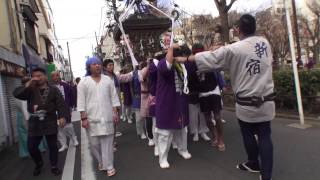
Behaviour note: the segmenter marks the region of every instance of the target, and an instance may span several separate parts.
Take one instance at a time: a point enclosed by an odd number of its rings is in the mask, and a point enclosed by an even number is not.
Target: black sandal
[[[59,169],[56,167],[52,167],[51,170],[52,174],[56,176],[60,175],[61,173],[60,169]]]

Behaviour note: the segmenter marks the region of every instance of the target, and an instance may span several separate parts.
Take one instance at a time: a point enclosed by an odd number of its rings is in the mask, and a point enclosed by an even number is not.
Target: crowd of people
[[[231,77],[231,83],[236,96],[236,112],[249,161],[237,165],[237,169],[261,173],[260,180],[270,180],[272,175],[272,166],[273,150],[271,138],[270,122],[274,117],[274,99],[272,73],[272,55],[270,46],[267,40],[259,36],[255,36],[256,24],[254,17],[247,14],[241,17],[237,28],[241,41],[222,47],[215,47],[213,51],[205,51],[203,45],[198,43],[193,45],[191,50],[185,45],[181,46],[174,44],[147,60],[141,60],[137,67],[127,66],[118,73],[114,73],[114,63],[111,59],[107,59],[102,62],[98,57],[90,57],[86,63],[87,75],[78,85],[78,109],[81,113],[82,127],[86,128],[91,149],[98,163],[98,168],[107,172],[107,176],[114,176],[116,172],[113,162],[113,155],[115,143],[116,126],[121,119],[131,124],[135,119],[137,135],[142,139],[148,139],[148,146],[154,146],[154,155],[159,157],[159,166],[164,169],[169,168],[168,155],[171,145],[185,160],[192,157],[188,149],[187,142],[188,130],[193,136],[193,141],[199,141],[199,134],[206,141],[211,141],[213,146],[223,152],[226,148],[223,136],[223,121],[221,117],[222,103],[221,93],[224,88],[224,82],[220,70],[229,70]],[[210,131],[211,139],[206,133]]]
[[[158,157],[159,166],[164,169],[169,168],[168,154],[172,146],[182,158],[189,160],[192,156],[188,149],[188,132],[193,135],[193,141],[199,141],[199,136],[206,141],[211,141],[211,145],[221,152],[226,150],[223,132],[223,121],[221,117],[221,112],[223,104],[221,96],[225,85],[221,71],[225,70],[230,72],[232,89],[235,94],[236,106],[236,112],[248,160],[237,165],[238,169],[251,172],[260,173],[260,180],[272,180],[273,150],[270,125],[275,113],[272,73],[272,53],[269,43],[265,38],[255,35],[256,26],[255,17],[245,14],[239,20],[237,30],[241,40],[230,45],[215,47],[207,52],[201,43],[193,44],[190,50],[187,45],[173,44],[146,60],[140,60],[138,67],[126,66],[119,72],[114,72],[114,62],[110,59],[102,60],[95,56],[88,58],[86,62],[86,74],[77,85],[76,108],[81,114],[81,124],[86,130],[91,152],[98,163],[96,168],[106,172],[109,177],[116,175],[114,164],[114,153],[117,149],[115,137],[121,135],[117,127],[120,119],[131,124],[134,120],[136,124],[136,133],[139,138],[148,140],[148,145],[154,148],[154,155]],[[51,73],[52,83],[47,82],[44,69],[38,68],[32,71],[32,79],[16,89],[14,95],[19,99],[27,101],[29,115],[28,149],[36,165],[34,175],[40,174],[43,163],[38,146],[43,136],[45,136],[50,150],[49,154],[53,174],[58,175],[60,171],[57,166],[58,149],[56,143],[58,139],[61,144],[60,152],[66,149],[66,137],[70,138],[75,146],[78,144],[71,121],[71,110],[75,105],[70,105],[67,85],[60,80],[58,71]]]

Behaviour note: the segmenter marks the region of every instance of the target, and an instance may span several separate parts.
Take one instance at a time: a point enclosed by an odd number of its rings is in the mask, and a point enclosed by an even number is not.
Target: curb
[[[298,120],[300,119],[298,115],[294,115],[290,114],[280,113],[276,112],[276,118],[284,118],[294,120]],[[320,119],[316,117],[305,116],[305,118],[304,116],[305,121],[309,121],[313,122],[320,123]],[[235,108],[229,107],[223,107],[224,110],[235,112]]]

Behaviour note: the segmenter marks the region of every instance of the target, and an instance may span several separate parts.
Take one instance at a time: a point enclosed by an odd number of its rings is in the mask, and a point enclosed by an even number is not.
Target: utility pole
[[[97,47],[98,47],[99,43],[98,45],[98,40],[97,33],[95,31],[95,35]]]
[[[300,118],[300,125],[296,127],[306,128],[306,126],[304,118],[303,106],[302,101],[300,84],[298,72],[297,67],[297,63],[295,53],[294,41],[292,27],[291,23],[291,19],[289,9],[289,0],[283,0],[285,11],[287,25],[289,38],[290,49],[292,61],[292,65],[294,76],[295,88],[297,100],[299,116]]]
[[[298,27],[298,23],[297,19],[296,8],[295,0],[291,0],[293,14],[294,28],[295,35],[296,39],[297,55],[297,59],[300,61],[302,60],[301,58],[301,54],[300,39]]]
[[[71,78],[72,81],[74,77],[73,76],[72,68],[71,64],[70,53],[69,47],[69,43],[67,41],[68,58],[69,66],[69,67]]]

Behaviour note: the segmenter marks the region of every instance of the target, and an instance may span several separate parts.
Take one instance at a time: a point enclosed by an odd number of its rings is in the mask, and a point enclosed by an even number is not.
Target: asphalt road
[[[118,151],[115,154],[115,166],[118,173],[111,179],[118,180],[148,180],[152,179],[161,180],[178,180],[176,179],[190,180],[259,180],[258,175],[240,171],[235,168],[237,163],[247,160],[244,150],[238,124],[234,112],[224,112],[223,118],[228,122],[225,125],[225,132],[226,152],[219,152],[204,141],[192,142],[191,136],[189,139],[189,150],[192,155],[192,159],[188,160],[182,159],[172,148],[169,153],[169,162],[171,166],[167,171],[159,168],[158,159],[153,156],[153,149],[147,146],[147,141],[139,139],[136,135],[134,124],[121,123],[120,129],[124,136],[116,138],[119,145]],[[320,128],[315,126],[306,130],[297,129],[286,126],[294,121],[293,120],[279,119],[275,119],[272,124],[274,148],[274,169],[273,180],[316,180],[320,179],[320,140]],[[97,172],[97,164],[94,160],[90,161],[92,174],[95,175],[90,177],[82,176],[82,180],[87,180],[96,179],[101,180],[107,178],[105,172]]]
[[[192,155],[192,159],[186,161],[180,157],[175,150],[171,149],[169,153],[169,161],[171,168],[167,170],[160,169],[158,163],[158,159],[153,156],[153,148],[147,147],[147,141],[139,139],[136,135],[134,124],[121,123],[119,130],[124,134],[120,137],[116,138],[118,145],[118,150],[115,154],[115,166],[117,170],[117,175],[111,179],[118,180],[175,180],[179,179],[188,180],[258,180],[258,175],[240,171],[235,168],[236,164],[246,160],[246,158],[238,125],[235,116],[233,112],[224,112],[223,118],[228,122],[225,125],[225,132],[226,152],[220,152],[209,145],[209,143],[203,141],[193,142],[191,136],[189,139],[189,150]],[[274,147],[274,180],[316,180],[320,179],[320,126],[314,126],[306,130],[297,129],[286,126],[294,121],[293,120],[281,119],[275,119],[272,124]],[[18,148],[15,146],[0,152],[0,180],[64,180],[69,177],[74,180],[93,180],[108,179],[105,173],[97,171],[97,163],[93,160],[87,145],[86,135],[80,136],[80,131],[79,114],[74,112],[74,124],[78,138],[82,137],[80,146],[75,149],[68,151],[59,154],[59,167],[65,172],[60,176],[53,176],[50,171],[50,166],[48,160],[48,153],[43,154],[45,165],[43,172],[39,177],[33,177],[32,173],[34,165],[30,158],[22,159],[18,157]]]

